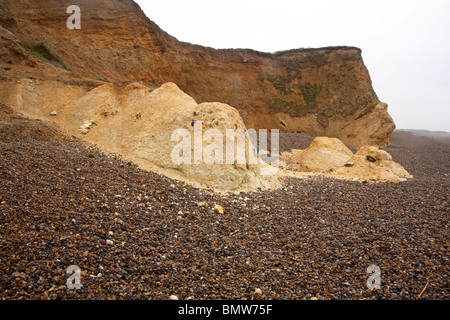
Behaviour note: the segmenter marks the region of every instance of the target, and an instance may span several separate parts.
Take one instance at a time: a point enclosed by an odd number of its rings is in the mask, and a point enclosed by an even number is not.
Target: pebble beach
[[[320,299],[450,299],[449,236],[450,140],[394,131],[388,151],[415,178],[401,183],[366,183],[319,177],[304,179],[284,178],[282,188],[276,190],[220,194],[202,189],[144,170],[115,156],[107,155],[73,137],[68,138],[39,121],[2,114],[0,124],[0,299],[108,299],[158,300],[273,299],[303,300]],[[301,134],[280,134],[280,151],[306,148],[312,139]],[[69,289],[67,283],[70,274],[65,272],[69,266],[79,266],[81,289]],[[379,289],[368,289],[369,266],[379,267]]]

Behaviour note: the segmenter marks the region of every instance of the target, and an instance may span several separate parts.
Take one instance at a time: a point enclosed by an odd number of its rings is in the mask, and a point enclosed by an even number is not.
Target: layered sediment
[[[285,132],[302,132],[317,136],[337,137],[348,146],[355,147],[366,145],[386,146],[396,125],[388,114],[386,103],[381,103],[373,89],[369,73],[363,61],[360,49],[352,47],[334,47],[315,49],[299,49],[271,54],[243,49],[218,50],[182,42],[164,32],[155,23],[148,19],[139,7],[131,0],[122,1],[114,0],[78,1],[82,14],[81,30],[69,30],[66,25],[68,4],[54,0],[20,2],[8,0],[2,0],[0,11],[0,25],[22,40],[46,43],[62,61],[51,61],[63,70],[46,72],[42,76],[35,70],[46,62],[34,58],[28,67],[34,78],[46,78],[48,73],[57,73],[59,81],[71,81],[75,78],[116,82],[131,81],[142,81],[158,87],[167,82],[172,82],[200,103],[208,101],[225,103],[237,109],[241,115],[247,128],[262,129],[278,129]],[[3,60],[6,63],[17,60],[17,50],[7,52]]]

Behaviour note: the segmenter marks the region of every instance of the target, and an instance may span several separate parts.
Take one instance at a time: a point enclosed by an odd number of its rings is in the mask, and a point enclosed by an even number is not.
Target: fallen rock
[[[272,175],[267,175],[262,171],[269,166],[261,161],[255,163],[248,160],[254,148],[248,135],[245,134],[247,129],[238,111],[229,105],[217,102],[199,104],[191,97],[183,92],[173,83],[166,83],[150,93],[147,86],[138,83],[124,84],[114,84],[108,83],[91,90],[82,97],[67,104],[65,112],[67,116],[58,118],[66,128],[80,121],[85,121],[79,130],[88,141],[111,153],[119,154],[123,157],[138,164],[141,168],[151,170],[169,177],[187,182],[199,187],[206,187],[218,190],[229,191],[265,189],[279,186],[277,178]],[[245,142],[245,158],[243,162],[226,163],[226,130],[243,131]],[[104,117],[103,112],[106,104],[110,110],[120,110],[114,117]],[[92,129],[93,124],[99,124],[94,133]],[[218,148],[215,143],[217,134],[222,141],[218,140]],[[222,159],[223,163],[217,163],[216,159]],[[142,117],[137,121],[137,114]],[[192,121],[194,112],[196,120]],[[200,151],[195,147],[200,145]],[[207,159],[214,159],[209,163]],[[208,132],[213,134],[208,136]]]
[[[207,207],[208,205],[206,202],[202,201],[198,202],[197,201],[197,206],[202,207]]]
[[[404,181],[413,177],[399,164],[393,161],[391,155],[384,150],[379,149],[378,147],[369,146],[360,148],[354,156],[348,160],[346,164],[331,174],[333,177],[347,179],[352,179],[357,178],[361,181],[382,182],[399,182]]]
[[[345,146],[343,142],[336,138],[320,137],[316,137],[308,148],[302,151],[297,151],[290,156],[286,154],[284,157],[288,162],[287,168],[294,171],[311,172],[320,172],[324,173],[336,170],[345,164],[353,155],[350,149]]]
[[[221,214],[225,213],[224,212],[224,211],[223,207],[219,205],[215,205],[213,209],[214,211],[215,212]]]

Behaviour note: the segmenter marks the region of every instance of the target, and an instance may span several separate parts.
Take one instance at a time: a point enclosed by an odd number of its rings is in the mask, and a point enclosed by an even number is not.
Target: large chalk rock
[[[67,110],[58,112],[65,121],[79,127],[88,119],[96,124],[85,133],[82,138],[98,145],[103,149],[119,154],[143,166],[171,177],[190,182],[195,185],[222,190],[241,190],[273,187],[277,185],[276,176],[265,176],[268,166],[257,158],[252,164],[249,150],[254,150],[241,117],[236,109],[224,103],[207,103],[197,104],[195,100],[183,92],[173,83],[167,83],[153,91],[144,85],[133,83],[125,86],[105,84],[90,91]],[[245,153],[244,162],[234,161],[226,163],[226,130],[240,131],[245,142]],[[222,152],[222,164],[218,163]]]
[[[352,158],[348,160],[344,166],[332,173],[333,177],[347,179],[357,179],[361,181],[380,182],[398,182],[405,181],[408,179],[413,178],[401,165],[393,161],[391,155],[385,151],[378,148],[378,147],[369,146],[360,148]]]
[[[347,148],[343,142],[336,138],[320,137],[316,137],[308,148],[304,150],[295,152],[289,159],[288,169],[296,171],[309,172],[314,172],[323,173],[332,171],[344,165],[346,161],[350,159],[353,155],[350,149]]]

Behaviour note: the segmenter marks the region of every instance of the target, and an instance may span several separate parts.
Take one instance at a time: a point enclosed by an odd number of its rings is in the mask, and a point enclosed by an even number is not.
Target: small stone
[[[58,114],[56,113],[58,112],[54,111],[50,113],[51,116],[55,116]]]
[[[256,288],[255,290],[255,294],[260,295],[262,294],[262,290],[260,288]]]
[[[172,295],[168,298],[171,300],[178,300],[178,297],[176,295]]]
[[[343,165],[346,167],[353,167],[354,165],[354,163],[350,162]]]
[[[111,245],[113,245],[113,241],[108,239],[107,241],[106,239],[106,244]]]
[[[220,214],[223,214],[224,212],[224,211],[223,207],[219,205],[215,205],[213,210],[215,211],[213,212],[216,212]]]
[[[96,125],[97,124],[93,121],[91,120],[87,120],[83,123],[84,124],[80,126],[80,132],[83,134],[87,134],[89,131],[92,125]]]
[[[15,272],[11,275],[15,278],[26,278],[26,275],[23,273],[19,272]]]
[[[316,297],[311,297],[310,301],[311,300],[318,300],[318,298]]]
[[[202,207],[207,207],[208,205],[206,202],[202,201],[198,202],[197,201],[197,206]]]
[[[111,237],[112,235],[113,237],[114,233],[113,231],[109,231],[108,233]]]

